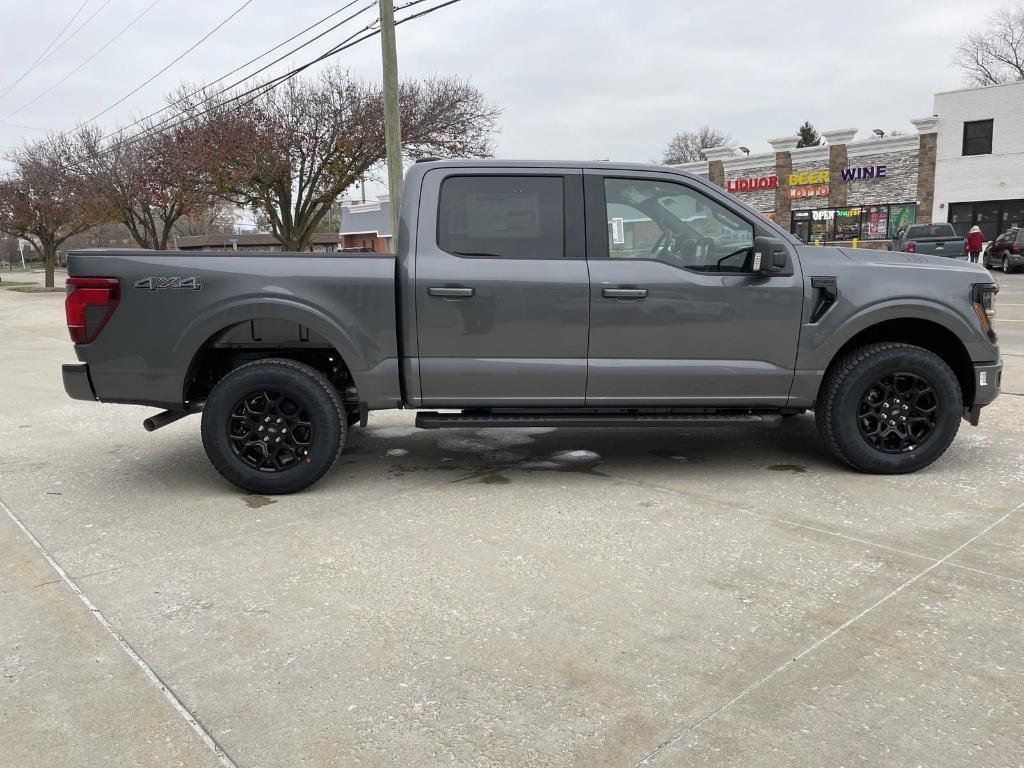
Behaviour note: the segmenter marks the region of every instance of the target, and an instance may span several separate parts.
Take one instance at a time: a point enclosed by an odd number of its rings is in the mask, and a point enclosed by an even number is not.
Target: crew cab
[[[780,227],[703,178],[664,167],[605,163],[451,160],[416,163],[407,173],[395,254],[196,252],[85,250],[70,253],[66,318],[79,362],[63,366],[64,387],[72,398],[154,406],[164,411],[144,421],[148,430],[200,411],[202,442],[213,464],[230,482],[256,493],[288,493],[310,485],[330,470],[351,429],[379,409],[416,408],[418,427],[587,426],[620,428],[780,424],[784,417],[813,409],[825,444],[843,463],[874,474],[910,472],[936,461],[954,438],[962,417],[977,425],[980,410],[999,393],[1001,362],[992,322],[996,285],[982,266],[919,254],[804,246]]]

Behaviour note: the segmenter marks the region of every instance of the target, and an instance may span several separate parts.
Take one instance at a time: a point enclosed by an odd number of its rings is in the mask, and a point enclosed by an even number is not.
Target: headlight
[[[991,283],[977,284],[972,286],[972,302],[982,327],[994,342],[995,334],[991,321],[995,316],[995,299],[999,289],[998,285]]]

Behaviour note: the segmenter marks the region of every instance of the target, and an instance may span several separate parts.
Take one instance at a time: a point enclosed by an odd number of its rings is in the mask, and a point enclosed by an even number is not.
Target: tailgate
[[[963,256],[965,253],[965,242],[963,238],[921,238],[910,240],[907,244],[914,243],[916,253],[949,257],[952,256]]]

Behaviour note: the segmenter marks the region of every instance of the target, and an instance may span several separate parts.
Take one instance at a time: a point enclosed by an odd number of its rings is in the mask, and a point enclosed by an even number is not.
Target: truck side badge
[[[761,270],[762,254],[759,252],[755,252],[753,260],[753,266],[752,271],[757,272]]]
[[[191,290],[196,291],[201,290],[202,286],[199,278],[195,276],[188,277],[149,277],[138,280],[133,286],[138,289],[146,289],[150,291],[167,290]]]

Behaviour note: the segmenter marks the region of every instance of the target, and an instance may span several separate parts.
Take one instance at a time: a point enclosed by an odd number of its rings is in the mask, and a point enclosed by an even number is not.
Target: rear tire
[[[1010,264],[1009,256],[1004,254],[1002,261],[1002,270],[1004,274],[1011,274],[1013,270]]]
[[[286,494],[304,489],[319,480],[333,465],[344,446],[347,433],[346,414],[337,392],[323,374],[308,365],[287,359],[268,359],[245,364],[227,374],[212,390],[203,410],[201,433],[204,447],[211,462],[226,480],[247,491],[262,494]]]
[[[956,375],[944,361],[932,352],[909,344],[879,343],[854,350],[832,367],[823,383],[815,411],[818,429],[825,443],[837,458],[858,471],[879,474],[898,474],[912,472],[929,465],[945,452],[958,431],[962,407],[961,389]]]

